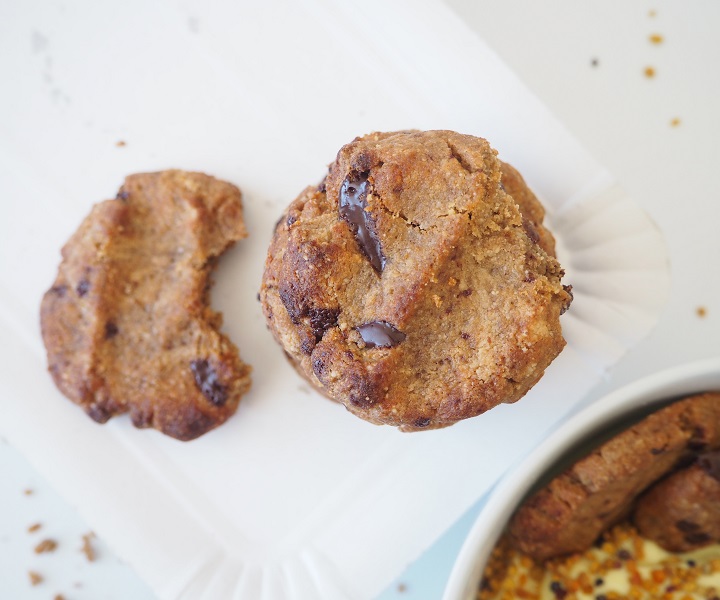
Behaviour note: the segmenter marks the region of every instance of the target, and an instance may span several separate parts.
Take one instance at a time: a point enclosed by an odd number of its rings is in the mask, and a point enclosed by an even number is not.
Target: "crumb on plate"
[[[36,554],[52,552],[57,548],[57,542],[52,539],[44,539],[38,544],[36,546],[34,550]]]
[[[83,535],[82,538],[83,543],[82,544],[81,550],[89,562],[93,562],[96,558],[96,554],[91,542],[95,535],[92,531],[90,533]]]

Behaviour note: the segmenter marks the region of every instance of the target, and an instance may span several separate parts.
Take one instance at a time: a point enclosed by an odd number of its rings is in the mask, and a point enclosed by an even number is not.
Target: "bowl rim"
[[[485,563],[515,509],[541,475],[562,458],[563,454],[586,438],[599,432],[613,421],[666,400],[720,388],[720,357],[696,361],[665,369],[632,382],[594,401],[574,414],[553,430],[532,450],[511,467],[491,490],[461,548],[449,577],[442,600],[469,600],[475,598]]]

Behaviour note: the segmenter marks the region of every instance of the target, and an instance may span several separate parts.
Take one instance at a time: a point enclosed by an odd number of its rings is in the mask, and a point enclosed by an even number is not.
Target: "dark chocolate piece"
[[[720,482],[720,451],[713,451],[700,455],[698,459],[698,465],[711,477]]]
[[[115,323],[111,321],[107,321],[105,325],[105,339],[110,339],[116,336],[119,331],[118,327]]]
[[[369,172],[348,174],[342,185],[339,197],[339,214],[352,228],[359,246],[368,259],[375,270],[379,273],[383,271],[386,261],[381,248],[380,241],[371,227],[372,219],[366,209],[367,205],[368,180]]]
[[[217,406],[223,406],[227,399],[227,388],[220,382],[215,370],[206,359],[196,359],[191,362],[190,367],[193,373],[196,384],[204,396],[212,403]]]
[[[340,313],[340,309],[318,308],[311,308],[309,311],[310,326],[317,342],[321,340],[326,330],[336,325],[338,317]]]
[[[79,297],[83,297],[87,294],[90,289],[90,282],[86,279],[82,278],[76,287],[76,291]]]
[[[375,321],[360,325],[356,328],[365,343],[366,348],[389,348],[397,345],[405,339],[405,334],[397,329],[392,325],[384,321]]]

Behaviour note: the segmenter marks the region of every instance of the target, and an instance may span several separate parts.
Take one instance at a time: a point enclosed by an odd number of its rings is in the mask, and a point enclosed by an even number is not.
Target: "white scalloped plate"
[[[91,11],[83,0],[67,0],[62,11],[37,11],[27,2],[14,13],[12,32],[38,31],[48,39],[15,60],[14,97],[29,99],[20,105],[0,97],[0,109],[7,115],[0,156],[6,167],[3,197],[20,199],[6,207],[0,233],[0,429],[163,598],[371,598],[492,486],[499,476],[567,414],[620,356],[653,328],[668,293],[669,273],[664,241],[653,223],[474,34],[436,0],[348,3],[315,0],[302,3],[213,3],[211,11],[199,0],[159,3],[130,0]],[[409,127],[453,129],[486,137],[521,171],[546,204],[576,301],[562,320],[569,345],[526,398],[445,430],[408,434],[366,424],[308,389],[288,364],[266,330],[256,297],[272,226],[283,208],[305,185],[318,181],[339,147],[360,133]],[[124,417],[98,427],[59,394],[46,373],[36,309],[57,268],[60,248],[95,201],[113,196],[125,174],[170,167],[204,170],[242,186],[250,237],[221,260],[212,302],[225,313],[225,329],[254,368],[253,386],[233,420],[199,440],[184,445],[154,432],[134,430]],[[106,76],[111,64],[113,86],[95,85]],[[52,86],[42,70],[53,68]]]
[[[720,359],[709,359],[668,369],[637,381],[615,391],[572,416],[505,475],[494,489],[478,516],[459,554],[445,590],[444,600],[475,600],[485,563],[511,516],[519,504],[535,483],[558,462],[565,462],[570,457],[579,457],[588,452],[587,441],[607,431],[621,427],[623,422],[634,421],[642,414],[648,414],[670,400],[705,391],[720,391]]]

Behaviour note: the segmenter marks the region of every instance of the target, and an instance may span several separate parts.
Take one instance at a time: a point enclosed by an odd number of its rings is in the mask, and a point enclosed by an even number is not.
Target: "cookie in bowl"
[[[388,424],[406,431],[439,428],[482,413],[499,404],[516,402],[537,382],[565,344],[559,319],[572,300],[569,286],[562,285],[563,270],[554,255],[554,239],[543,223],[545,210],[515,169],[501,161],[485,139],[448,131],[401,131],[363,136],[342,147],[322,184],[306,188],[279,219],[267,256],[260,294],[267,325],[297,370],[322,392],[345,406],[351,413],[375,424]]]
[[[682,600],[717,598],[720,591],[720,532],[718,528],[720,489],[717,469],[720,464],[720,393],[704,393],[679,400],[654,412],[603,442],[530,496],[515,513],[486,565],[478,596],[479,600],[503,600],[517,598],[560,598],[571,600],[624,598]]]

